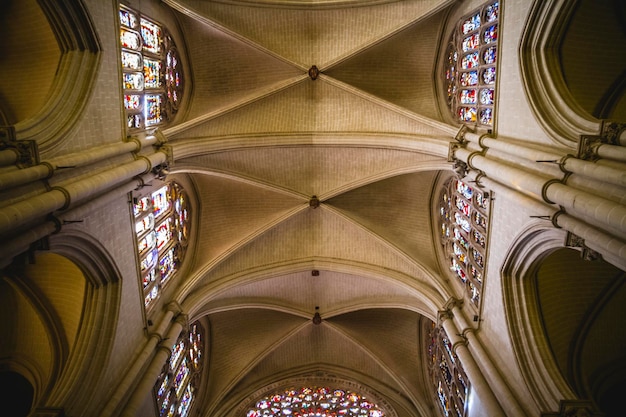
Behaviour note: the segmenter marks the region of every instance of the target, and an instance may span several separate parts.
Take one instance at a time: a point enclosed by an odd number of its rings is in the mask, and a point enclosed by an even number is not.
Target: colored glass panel
[[[464,35],[469,33],[479,28],[481,23],[480,13],[475,13],[475,14],[471,16],[462,23],[461,28],[462,32]]]
[[[455,190],[464,197],[468,200],[471,200],[474,193],[472,188],[471,187],[460,180],[455,180],[454,182]]]
[[[144,233],[146,230],[151,230],[154,226],[154,216],[150,213],[137,222],[136,223],[136,234],[140,235]]]
[[[496,75],[496,68],[494,67],[489,67],[485,69],[484,69],[482,73],[482,80],[484,84],[493,84],[495,83]]]
[[[262,416],[305,416],[334,417],[338,416],[353,417],[384,417],[384,412],[374,403],[356,393],[337,389],[333,390],[326,388],[311,388],[305,387],[300,390],[290,389],[280,394],[274,394],[256,402],[255,406],[246,413],[247,417]]]
[[[138,246],[138,250],[140,254],[149,249],[153,249],[156,244],[157,240],[154,232],[150,232],[139,241]]]
[[[134,70],[139,70],[143,67],[141,63],[142,61],[141,55],[137,53],[126,51],[122,51],[121,55],[121,59],[123,68]]]
[[[480,113],[480,120],[482,124],[487,125],[492,125],[493,121],[493,113],[491,108],[485,108],[487,109],[482,109]]]
[[[161,276],[161,282],[164,283],[168,280],[175,270],[175,264],[176,266],[175,257],[175,248],[170,248],[162,257],[159,262],[159,269]]]
[[[478,71],[470,71],[468,72],[464,72],[460,74],[459,81],[461,85],[461,86],[465,87],[470,86],[474,86],[478,84]]]
[[[484,43],[492,43],[496,41],[498,37],[498,25],[491,25],[484,31],[483,35],[483,39]]]
[[[156,285],[154,286],[153,286],[151,291],[146,296],[144,301],[146,306],[147,305],[148,305],[158,297],[159,289],[160,288]]]
[[[475,224],[476,224],[484,229],[486,229],[486,217],[481,214],[480,212],[476,211],[475,211],[473,216],[473,220]]]
[[[156,234],[156,238],[157,248],[160,250],[164,248],[171,240],[173,236],[172,228],[171,223],[172,222],[171,218],[167,218],[167,219],[158,225],[155,230]]]
[[[497,56],[497,50],[495,46],[494,46],[487,48],[483,53],[483,59],[485,64],[493,64],[496,62]]]
[[[134,73],[124,73],[123,76],[124,89],[136,90],[143,91],[144,82],[144,78],[142,74],[133,72]]]
[[[131,29],[136,29],[138,24],[138,20],[136,15],[130,11],[125,9],[120,9],[119,14],[120,24]]]
[[[489,23],[498,20],[499,10],[499,1],[487,6],[485,13],[485,18],[487,23]]]
[[[148,287],[151,283],[155,282],[156,278],[156,269],[152,268],[147,274],[145,274],[142,280],[143,287],[144,289]]]
[[[140,100],[141,96],[140,95],[130,94],[126,94],[128,95],[124,95],[124,105],[127,110],[135,110],[140,108]]]
[[[169,186],[167,185],[152,193],[152,202],[154,215],[157,219],[170,209],[169,193]]]
[[[153,266],[154,266],[158,258],[158,252],[154,249],[150,251],[149,251],[146,256],[141,262],[141,270],[144,271]]]
[[[476,49],[479,47],[480,43],[480,39],[478,33],[475,33],[463,39],[462,44],[462,51],[465,52]]]
[[[460,107],[458,111],[459,120],[466,122],[475,122],[477,119],[477,109],[474,107]]]
[[[488,89],[481,89],[480,92],[480,102],[481,104],[490,105],[494,103],[494,91],[493,87]]]
[[[145,98],[145,114],[144,114],[146,126],[149,126],[160,123],[162,120],[162,116],[161,112],[162,108],[162,95],[146,95]]]
[[[478,52],[474,52],[463,56],[463,57],[461,61],[461,68],[464,69],[471,69],[477,67],[479,64],[479,54]]]
[[[478,231],[473,229],[472,236],[475,242],[479,244],[484,249],[486,244],[484,236]]]
[[[157,25],[147,20],[142,18],[141,21],[141,36],[143,40],[143,47],[144,51],[156,54],[160,54],[161,36],[162,36],[160,27]]]
[[[475,89],[467,89],[465,90],[461,90],[460,95],[460,102],[463,104],[476,104],[477,100],[477,90]]]
[[[127,118],[127,126],[130,128],[140,128],[142,125],[142,120],[143,120],[140,114],[136,114],[132,115],[128,115]]]
[[[185,339],[180,339],[173,347],[169,362],[169,369],[173,371],[177,368],[181,360],[184,355],[185,349]]]
[[[455,200],[457,209],[461,212],[466,216],[469,217],[471,212],[471,208],[469,203],[463,199],[459,197],[456,197]]]
[[[139,50],[141,46],[140,36],[135,32],[129,31],[121,28],[120,33],[120,40],[122,47],[134,50]]]
[[[147,58],[144,58],[144,67],[143,65],[144,73],[144,82],[145,88],[152,89],[161,88],[161,61],[156,60]]]

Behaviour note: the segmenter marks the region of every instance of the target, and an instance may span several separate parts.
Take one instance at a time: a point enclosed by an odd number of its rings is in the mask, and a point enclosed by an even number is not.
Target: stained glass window
[[[178,109],[182,95],[183,87],[182,68],[176,47],[169,33],[159,24],[143,16],[138,12],[121,5],[119,12],[122,77],[122,85],[124,92],[124,108],[126,112],[126,120],[127,128],[131,130],[138,130],[166,123],[174,116]]]
[[[158,297],[162,288],[176,272],[183,257],[187,244],[189,221],[188,203],[187,197],[181,186],[176,183],[172,182],[163,185],[154,192],[134,198],[133,209],[137,242],[137,250],[139,255],[145,306],[150,307]]]
[[[500,3],[496,1],[488,4],[461,20],[456,27],[448,46],[447,59],[445,66],[445,79],[448,103],[454,118],[459,122],[488,127],[493,126],[494,119],[495,87],[497,68],[497,50],[499,9]]]
[[[433,389],[436,395],[436,399],[443,417],[465,417],[467,414],[466,402],[470,386],[469,381],[464,371],[461,363],[458,357],[454,354],[451,343],[447,337],[444,330],[433,323],[432,322],[426,348],[428,356],[428,370]]]
[[[277,393],[266,397],[258,401],[247,413],[246,417],[282,417],[286,416],[301,417],[311,416],[320,417],[384,417],[384,412],[378,405],[370,401],[364,396],[348,390],[340,389],[333,389],[326,387],[305,387],[297,389],[289,389],[281,393]]]
[[[489,199],[488,194],[477,188],[470,187],[467,183],[456,178],[451,178],[445,185],[441,195],[439,210],[442,234],[441,241],[451,271],[465,288],[467,296],[475,306],[479,307],[481,298],[487,246]]]
[[[199,323],[195,322],[190,326],[189,331],[184,331],[173,346],[172,351],[154,388],[154,395],[160,417],[187,417],[190,409],[193,404],[200,380],[200,372],[203,356],[204,330]]]

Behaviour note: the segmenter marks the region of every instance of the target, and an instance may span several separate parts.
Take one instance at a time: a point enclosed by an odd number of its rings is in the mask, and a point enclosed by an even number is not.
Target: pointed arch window
[[[187,417],[195,399],[196,393],[200,383],[200,373],[203,363],[204,330],[200,323],[196,322],[190,326],[189,331],[183,333],[172,347],[172,351],[154,388],[154,395],[160,417]]]
[[[452,349],[452,345],[443,328],[437,327],[432,323],[428,340],[427,348],[428,356],[428,372],[442,415],[446,417],[465,417],[467,414],[467,398],[470,387],[470,383],[459,359]]]
[[[449,42],[445,67],[445,81],[448,103],[453,116],[458,122],[488,127],[492,127],[494,122],[494,107],[495,101],[498,46],[499,16],[500,2],[491,2],[462,19],[456,26]]]
[[[120,6],[119,15],[123,96],[123,102],[126,115],[126,127],[131,130],[139,130],[166,123],[171,120],[177,111],[182,97],[183,85],[182,65],[175,45],[170,34],[159,24],[143,16],[139,13],[125,6]]]
[[[480,307],[484,281],[488,238],[488,225],[490,202],[489,194],[479,189],[471,187],[460,179],[453,177],[446,182],[441,193],[439,204],[441,235],[441,242],[450,269],[459,282],[465,287],[466,294],[474,306]]]
[[[138,254],[140,263],[139,267],[142,281],[145,307],[150,307],[159,296],[163,286],[169,282],[176,272],[185,254],[190,226],[188,199],[186,194],[181,186],[173,181],[163,185],[156,190],[134,198],[133,211]]]
[[[258,401],[247,413],[246,417],[268,417],[301,416],[334,417],[338,416],[351,417],[384,417],[384,412],[376,404],[369,401],[365,397],[354,392],[341,389],[333,389],[326,387],[304,387],[299,389],[290,389],[283,392],[268,396]]]

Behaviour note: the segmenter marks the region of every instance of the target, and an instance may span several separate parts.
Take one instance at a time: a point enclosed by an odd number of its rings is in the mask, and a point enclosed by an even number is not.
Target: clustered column
[[[518,200],[521,196],[539,203],[533,206],[537,210],[536,217],[543,217],[552,221],[553,225],[578,236],[584,250],[591,250],[600,254],[609,262],[622,269],[626,269],[626,146],[626,125],[608,124],[603,127],[601,136],[594,137],[582,136],[577,155],[564,154],[561,150],[536,145],[530,146],[518,141],[502,138],[497,139],[463,130],[458,136],[459,143],[455,145],[453,151],[455,160],[468,169],[478,185],[488,186],[496,192],[514,194]]]

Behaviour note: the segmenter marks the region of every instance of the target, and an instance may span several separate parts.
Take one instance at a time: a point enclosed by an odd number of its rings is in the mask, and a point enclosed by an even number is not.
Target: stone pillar
[[[184,314],[179,314],[176,319],[172,324],[166,336],[157,347],[156,352],[129,400],[124,409],[121,417],[135,417],[147,395],[149,395],[157,380],[165,364],[171,353],[173,345],[175,344],[183,328],[187,325],[188,317]]]
[[[44,217],[57,210],[66,209],[70,207],[111,189],[139,175],[147,173],[154,167],[166,162],[166,154],[162,152],[156,152],[150,155],[138,157],[139,159],[104,172],[98,173],[62,187],[54,187],[49,191],[18,202],[0,209],[0,234],[4,234],[15,228]]]
[[[100,417],[108,417],[119,414],[116,411],[124,405],[122,403],[130,391],[136,391],[132,388],[137,386],[137,380],[142,370],[153,356],[156,347],[163,339],[165,333],[172,325],[172,318],[181,311],[180,306],[176,303],[169,303],[167,308],[157,328],[150,334],[143,348],[133,360],[129,360],[130,366],[125,374],[120,378],[112,395],[108,402],[101,411]]]
[[[471,383],[471,389],[479,399],[484,408],[484,415],[492,417],[502,416],[506,416],[495,395],[470,352],[467,346],[467,339],[461,334],[452,320],[453,314],[450,310],[447,310],[440,314],[440,322],[446,333],[448,338],[452,344],[452,350],[458,357],[462,364],[464,370]]]

